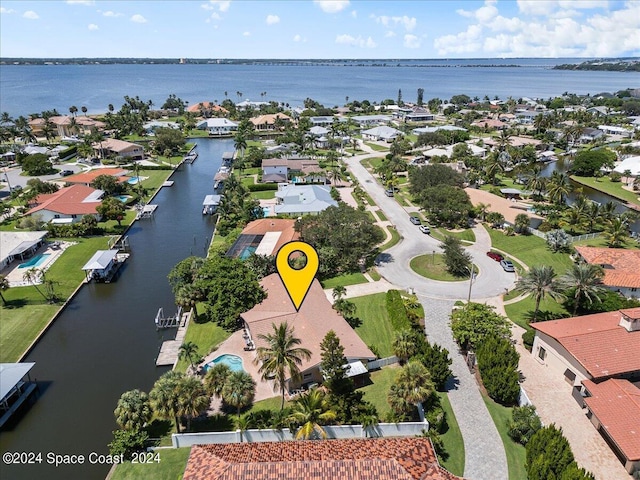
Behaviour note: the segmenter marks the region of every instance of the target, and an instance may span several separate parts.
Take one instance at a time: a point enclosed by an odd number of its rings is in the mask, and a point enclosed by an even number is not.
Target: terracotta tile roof
[[[74,215],[97,214],[96,207],[102,202],[98,201],[86,201],[84,200],[97,190],[80,184],[63,188],[54,193],[48,194],[42,194],[36,197],[32,203],[38,204],[29,210],[27,214],[35,213],[41,210],[47,210],[61,214]]]
[[[94,150],[106,150],[117,153],[123,153],[131,151],[143,151],[143,147],[141,145],[117,139],[111,138],[106,139],[91,145]]]
[[[533,323],[531,327],[556,339],[587,371],[594,379],[606,377],[632,372],[640,371],[640,331],[629,332],[619,324],[621,317],[621,311],[615,311],[564,319]],[[628,309],[634,312],[639,309]]]
[[[592,396],[585,398],[585,402],[593,414],[599,421],[606,432],[624,454],[628,460],[636,461],[640,460],[640,389],[627,380],[615,379],[611,379],[598,384],[588,380],[582,382]]]
[[[300,346],[310,350],[312,354],[310,360],[304,361],[300,367],[301,372],[311,368],[320,363],[321,357],[320,342],[331,329],[338,335],[344,348],[344,353],[347,359],[376,359],[374,355],[362,340],[348,324],[332,307],[326,297],[318,280],[314,279],[309,291],[298,313],[289,297],[280,278],[276,273],[262,279],[261,284],[268,294],[267,298],[262,302],[249,311],[241,315],[243,319],[248,325],[253,339],[258,347],[267,345],[263,340],[258,339],[258,335],[273,333],[272,323],[278,325],[284,322],[288,322],[289,326],[294,328],[295,335],[303,341]]]
[[[197,445],[192,447],[183,478],[185,480],[225,480],[240,479],[263,480],[294,480],[314,478],[349,480],[375,479],[380,480],[451,480],[460,479],[439,466],[430,441],[423,438],[379,438],[375,439],[349,439],[314,441],[298,441]]]
[[[274,114],[266,114],[251,118],[250,121],[252,123],[256,126],[263,125],[271,125],[275,124],[277,118],[279,118],[286,122],[291,121],[291,117],[285,114],[279,113]]]
[[[211,110],[216,112],[229,113],[227,109],[221,106],[211,102],[206,101],[190,105],[186,110],[193,113],[199,113],[201,107],[207,110]]]
[[[63,179],[65,183],[82,184],[87,185],[94,181],[99,175],[110,175],[118,178],[118,181],[123,182],[129,179],[123,175],[128,173],[126,170],[118,168],[97,168],[85,172],[69,176]]]
[[[575,246],[576,251],[590,264],[597,264],[603,266],[605,275],[603,281],[606,286],[614,287],[640,288],[640,250],[634,250],[580,246]]]

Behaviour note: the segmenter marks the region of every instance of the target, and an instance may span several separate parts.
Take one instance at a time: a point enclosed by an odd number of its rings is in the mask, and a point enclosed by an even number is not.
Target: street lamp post
[[[470,270],[469,290],[468,291],[467,303],[471,302],[470,301],[474,275],[474,265],[472,262]]]
[[[432,253],[432,265],[435,265],[435,250],[433,250]]]

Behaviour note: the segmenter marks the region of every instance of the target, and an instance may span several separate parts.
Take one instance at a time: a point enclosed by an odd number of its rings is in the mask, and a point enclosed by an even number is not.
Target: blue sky
[[[193,58],[475,58],[498,57],[603,57],[640,56],[640,1],[571,0],[467,1],[376,1],[354,0],[317,1],[311,0],[267,1],[232,0],[133,1],[73,0],[8,1],[0,2],[0,57],[112,57]]]

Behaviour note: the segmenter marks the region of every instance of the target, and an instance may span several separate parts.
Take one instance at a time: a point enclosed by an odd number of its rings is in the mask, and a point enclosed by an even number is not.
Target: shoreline
[[[87,284],[86,280],[83,280],[63,303],[60,307],[19,357],[15,363],[19,363],[24,361],[26,357],[30,354],[64,310],[71,302],[81,289]],[[133,221],[130,223],[120,236],[123,237],[136,222],[142,220],[134,217]],[[164,186],[160,185],[150,198],[148,203],[154,199]],[[178,169],[177,167],[169,171],[171,172],[164,181],[169,180]]]
[[[640,201],[636,201],[639,203],[633,203],[616,192],[611,192],[599,187],[596,181],[593,182],[594,184],[587,183],[579,177],[575,175],[571,175],[570,178],[573,181],[578,184],[592,189],[598,192],[609,196],[621,202],[624,206],[628,208],[636,211],[640,211]],[[633,194],[635,192],[628,191]]]

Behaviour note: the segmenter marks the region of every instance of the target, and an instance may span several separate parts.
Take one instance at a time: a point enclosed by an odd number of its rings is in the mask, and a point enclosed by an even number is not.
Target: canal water
[[[233,140],[197,139],[199,158],[192,165],[186,164],[172,176],[174,186],[162,188],[152,203],[159,205],[154,219],[136,221],[128,233],[133,252],[115,283],[85,285],[25,360],[36,363],[31,375],[40,385],[41,395],[13,429],[0,433],[0,451],[5,452],[42,452],[42,463],[24,466],[0,465],[0,477],[7,479],[104,479],[110,465],[90,465],[88,458],[89,453],[107,454],[115,424],[113,412],[121,393],[136,388],[148,392],[157,378],[168,369],[154,366],[163,339],[173,338],[175,331],[156,331],[154,320],[158,308],[163,307],[165,313],[175,312],[175,304],[166,276],[175,264],[189,255],[205,256],[214,228],[211,216],[202,216],[202,202],[205,195],[213,193],[213,177],[220,165],[223,151],[233,151]],[[63,455],[85,455],[85,464],[55,467],[46,463],[48,452]]]

